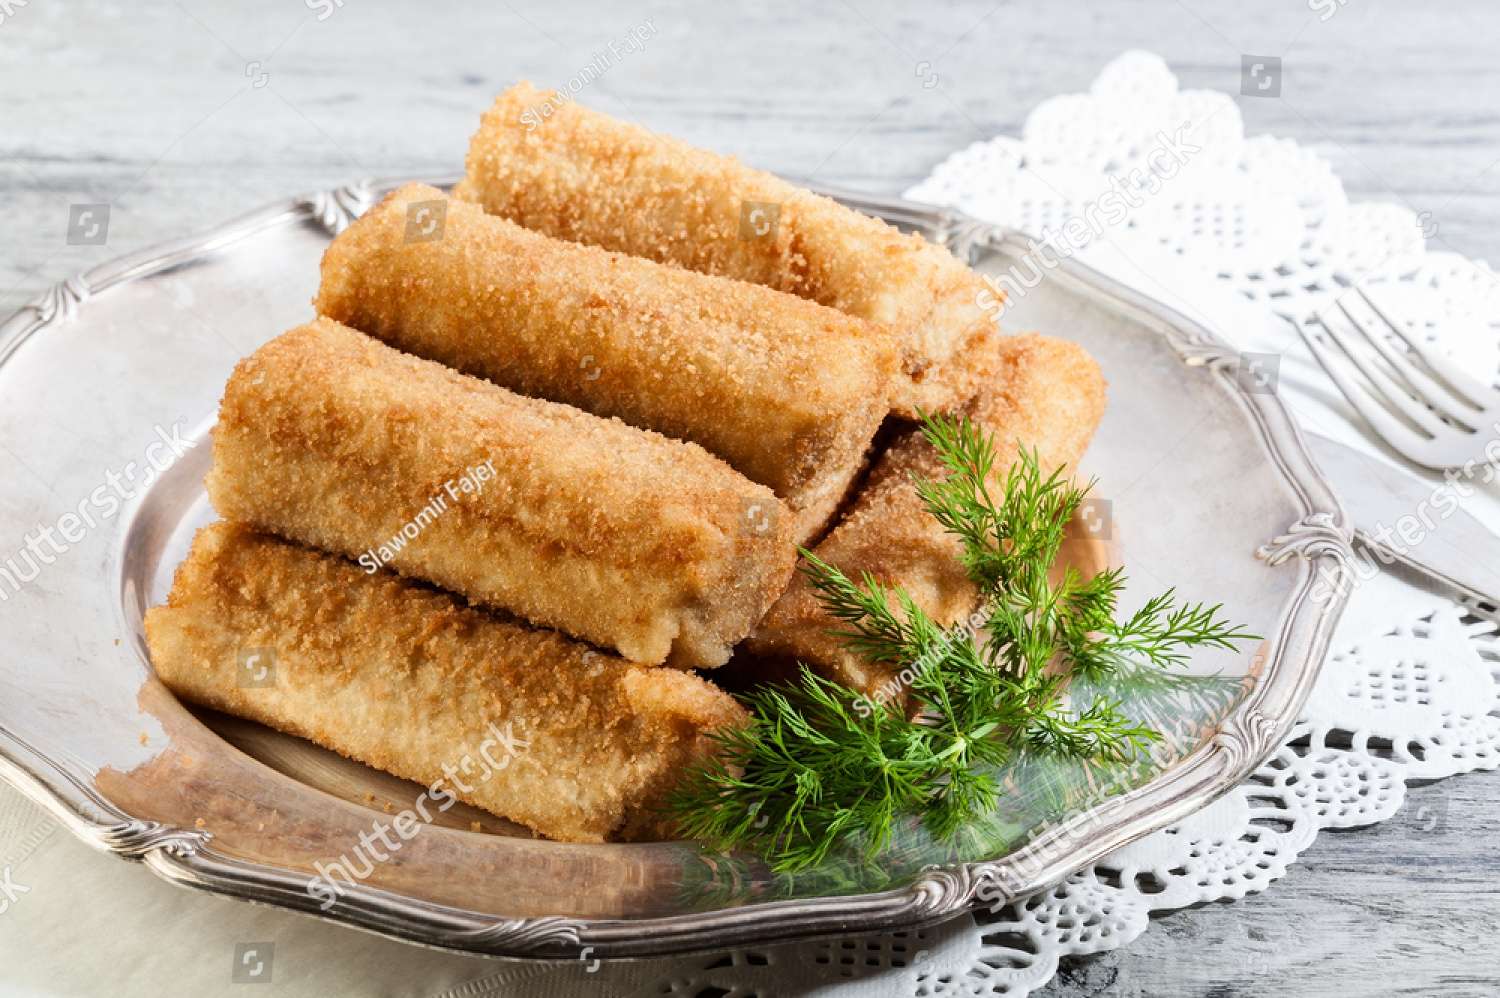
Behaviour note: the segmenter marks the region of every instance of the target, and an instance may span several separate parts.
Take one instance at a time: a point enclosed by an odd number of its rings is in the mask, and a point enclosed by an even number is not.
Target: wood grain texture
[[[1236,902],[1204,905],[1155,919],[1150,929],[1129,947],[1094,957],[1068,960],[1040,998],[1248,998],[1254,996],[1369,998],[1493,998],[1500,990],[1500,961],[1487,935],[1500,913],[1496,874],[1500,851],[1492,832],[1500,773],[1462,775],[1410,790],[1404,808],[1390,821],[1359,830],[1322,833],[1312,847],[1269,892]]]
[[[900,192],[957,147],[1019,129],[1028,110],[1046,96],[1086,88],[1101,65],[1125,49],[1140,47],[1165,55],[1185,85],[1237,92],[1240,53],[1283,56],[1286,74],[1280,100],[1240,100],[1249,131],[1289,136],[1329,157],[1354,198],[1393,200],[1433,214],[1437,245],[1475,257],[1500,259],[1500,68],[1493,57],[1500,7],[1489,0],[1424,4],[1352,0],[1325,23],[1304,0],[1118,0],[1084,3],[773,2],[754,5],[537,0],[468,5],[352,0],[321,22],[307,5],[184,1],[145,6],[34,1],[0,20],[0,186],[5,190],[5,242],[0,248],[0,309],[10,310],[58,279],[131,249],[196,230],[290,193],[328,187],[364,175],[458,173],[467,138],[492,96],[520,76],[557,86],[648,19],[654,34],[582,92],[597,107],[789,175],[878,192]],[[1500,776],[1484,773],[1417,790],[1400,818],[1365,832],[1324,835],[1287,878],[1264,896],[1164,917],[1131,948],[1067,965],[1047,996],[1492,995],[1500,985],[1500,962],[1484,931],[1500,921],[1491,816],[1500,797]],[[65,242],[70,203],[110,203],[108,243],[88,247]],[[1429,831],[1415,808],[1442,806],[1443,822]]]

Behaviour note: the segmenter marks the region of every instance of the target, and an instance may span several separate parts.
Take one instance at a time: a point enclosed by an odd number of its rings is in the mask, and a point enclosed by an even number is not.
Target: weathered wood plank
[[[1095,957],[1070,960],[1041,996],[1048,998],[1238,998],[1242,996],[1338,996],[1342,998],[1491,998],[1500,992],[1500,957],[1488,942],[1486,929],[1500,921],[1500,892],[1495,888],[1500,846],[1493,834],[1493,811],[1500,792],[1500,773],[1469,774],[1410,790],[1406,806],[1389,822],[1356,831],[1324,832],[1289,874],[1266,893],[1237,902],[1207,905],[1161,917],[1130,947]]]

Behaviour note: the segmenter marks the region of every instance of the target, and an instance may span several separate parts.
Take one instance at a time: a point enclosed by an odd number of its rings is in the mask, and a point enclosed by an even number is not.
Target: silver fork
[[[1387,315],[1360,287],[1354,289],[1386,329],[1370,328],[1374,323],[1358,319],[1340,299],[1335,303],[1359,336],[1355,337],[1320,315],[1312,317],[1338,349],[1338,353],[1306,328],[1295,316],[1281,314],[1296,328],[1317,361],[1352,406],[1391,447],[1418,465],[1439,470],[1463,467],[1467,464],[1497,463],[1500,453],[1500,392],[1463,372],[1454,362],[1421,343]],[[1411,350],[1408,356],[1393,346],[1386,328]],[[1364,385],[1351,375],[1350,366],[1364,376]]]

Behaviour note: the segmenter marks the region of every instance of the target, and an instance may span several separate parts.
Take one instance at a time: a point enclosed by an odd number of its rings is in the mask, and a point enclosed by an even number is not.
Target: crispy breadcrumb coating
[[[895,329],[902,349],[902,375],[893,405],[903,415],[952,407],[967,397],[963,380],[946,369],[979,329],[995,326],[979,303],[984,287],[977,276],[946,249],[736,161],[590,110],[523,82],[502,94],[484,116],[467,152],[466,175],[453,194],[524,226],[559,237],[778,289]]]
[[[237,365],[221,404],[207,489],[219,514],[309,545],[358,559],[369,570],[383,565],[649,664],[719,666],[786,585],[795,555],[790,516],[769,489],[753,484],[702,448],[551,402],[528,398],[393,349],[327,318],[282,334]]]
[[[651,838],[663,832],[655,805],[685,765],[710,750],[708,730],[745,723],[746,713],[731,697],[690,673],[639,666],[548,631],[532,629],[470,607],[451,596],[385,571],[368,575],[351,562],[258,533],[243,525],[218,522],[199,531],[188,557],[178,568],[167,604],[147,611],[145,629],[155,671],[168,687],[185,699],[277,728],[428,787],[440,781],[460,799],[561,841],[600,842],[609,837]],[[268,685],[245,684],[241,662],[251,653],[270,679]]]
[[[978,607],[978,592],[959,562],[960,545],[926,510],[912,484],[912,477],[940,478],[945,472],[934,450],[915,429],[894,441],[878,462],[845,517],[813,551],[854,579],[868,571],[885,585],[904,587],[923,610],[944,627],[961,621]],[[978,362],[990,387],[968,403],[967,414],[994,437],[999,458],[994,474],[1002,482],[1020,447],[1036,449],[1044,472],[1079,462],[1104,413],[1105,382],[1097,364],[1084,349],[1069,342],[1032,334],[998,339]],[[825,612],[808,582],[800,571],[743,647],[753,659],[748,668],[784,675],[788,662],[801,661],[828,677],[873,697],[897,670],[889,665],[869,662],[847,650],[844,640],[828,633],[842,626]]]
[[[394,192],[335,239],[324,256],[317,311],[401,349],[481,377],[518,393],[557,401],[701,445],[785,500],[797,522],[798,541],[821,532],[861,467],[873,436],[887,410],[897,359],[888,329],[773,290],[560,240],[528,230],[425,185],[410,184]],[[430,218],[434,238],[412,238],[410,219]]]

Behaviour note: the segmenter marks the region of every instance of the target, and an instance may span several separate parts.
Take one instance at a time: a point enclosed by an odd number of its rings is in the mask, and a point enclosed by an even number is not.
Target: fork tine
[[[1370,399],[1365,391],[1354,384],[1344,373],[1343,364],[1334,357],[1332,351],[1321,343],[1294,317],[1283,315],[1303,339],[1315,359],[1346,399],[1391,447],[1416,462],[1427,465],[1422,445],[1426,442],[1392,416],[1380,405]]]
[[[1474,429],[1476,406],[1472,402],[1423,373],[1391,346],[1384,336],[1371,331],[1340,300],[1336,300],[1336,305],[1352,325],[1370,345],[1409,385],[1410,393],[1416,395],[1417,399],[1443,411],[1453,419],[1463,422],[1465,426]],[[1430,428],[1436,436],[1438,428]],[[1320,324],[1329,327],[1319,318]]]
[[[1433,438],[1445,430],[1445,425],[1429,410],[1411,397],[1408,391],[1399,385],[1383,371],[1361,350],[1351,343],[1344,333],[1320,317],[1314,317],[1319,324],[1353,364],[1371,383],[1388,404]]]
[[[1482,410],[1500,405],[1500,392],[1475,380],[1461,370],[1458,366],[1435,350],[1420,343],[1381,309],[1363,289],[1357,286],[1355,290],[1375,314],[1431,369],[1436,372],[1457,392],[1468,399],[1474,407]]]

